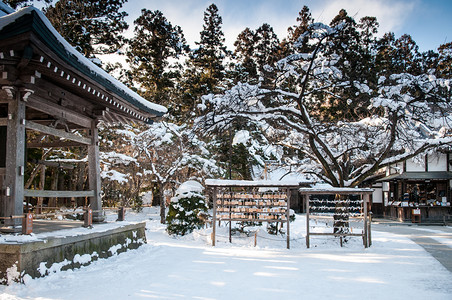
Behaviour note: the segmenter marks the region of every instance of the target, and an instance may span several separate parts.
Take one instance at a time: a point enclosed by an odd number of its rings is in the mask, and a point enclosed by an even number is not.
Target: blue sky
[[[153,10],[161,10],[172,24],[181,26],[187,40],[192,47],[199,38],[199,33],[202,29],[204,11],[212,3],[216,4],[223,19],[223,29],[229,50],[233,50],[233,44],[238,34],[247,27],[255,29],[264,23],[269,23],[274,29],[280,39],[286,36],[288,27],[295,25],[298,13],[305,4],[309,7],[315,20],[328,24],[341,8],[345,8],[349,14],[357,20],[364,16],[376,16],[380,24],[379,36],[391,30],[398,37],[405,33],[410,34],[417,43],[421,51],[434,50],[441,44],[452,41],[452,0],[302,0],[219,0],[215,1],[195,0],[129,0],[124,8],[129,14],[128,21],[132,22],[139,15],[142,8]]]

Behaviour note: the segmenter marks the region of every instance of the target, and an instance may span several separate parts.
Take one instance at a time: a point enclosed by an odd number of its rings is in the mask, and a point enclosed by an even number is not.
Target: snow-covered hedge
[[[177,189],[176,194],[171,200],[167,217],[167,230],[169,234],[184,235],[191,232],[195,229],[201,228],[204,224],[202,220],[198,217],[199,213],[207,213],[208,207],[205,197],[203,193],[204,188],[201,184],[195,181],[188,181],[184,183]]]

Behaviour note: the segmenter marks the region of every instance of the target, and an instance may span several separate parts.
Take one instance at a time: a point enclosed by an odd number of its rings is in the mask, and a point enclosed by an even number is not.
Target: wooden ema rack
[[[216,221],[224,221],[229,222],[229,238],[231,242],[231,226],[232,222],[274,222],[287,223],[286,231],[287,241],[287,248],[290,249],[290,229],[289,225],[290,201],[290,189],[285,189],[284,191],[272,192],[264,192],[248,193],[223,191],[214,187],[214,197],[213,202],[214,206],[213,221],[212,244],[215,247],[215,228]]]
[[[257,221],[280,222],[286,220],[287,206],[287,197],[286,193],[274,193],[270,194],[266,193],[251,194],[239,193],[226,193],[224,194],[217,194],[217,202],[216,217],[218,220],[231,221]]]

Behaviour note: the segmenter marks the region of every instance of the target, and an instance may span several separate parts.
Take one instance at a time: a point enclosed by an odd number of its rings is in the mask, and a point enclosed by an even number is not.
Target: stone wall
[[[145,230],[145,223],[140,223],[123,226],[103,232],[94,232],[90,234],[66,237],[49,237],[44,240],[20,243],[6,243],[0,244],[0,281],[5,284],[12,280],[21,281],[25,276],[29,276],[33,278],[45,276],[52,272],[69,269],[78,268],[83,265],[87,265],[100,258],[106,258],[126,251],[129,249],[135,249],[146,243]]]

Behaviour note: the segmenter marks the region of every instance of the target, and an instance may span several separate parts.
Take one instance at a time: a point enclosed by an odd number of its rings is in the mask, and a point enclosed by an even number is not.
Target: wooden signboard
[[[24,234],[28,235],[32,233],[33,227],[33,215],[30,213],[26,213],[23,219],[22,228],[22,234]]]
[[[92,209],[88,209],[85,211],[84,218],[84,223],[83,227],[88,227],[88,228],[92,227],[93,212]]]

